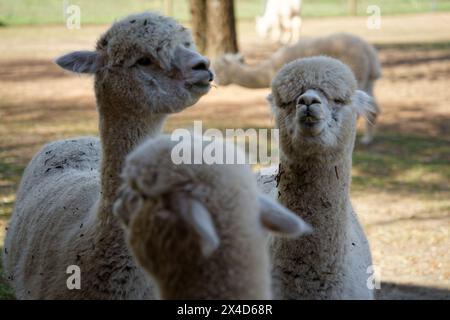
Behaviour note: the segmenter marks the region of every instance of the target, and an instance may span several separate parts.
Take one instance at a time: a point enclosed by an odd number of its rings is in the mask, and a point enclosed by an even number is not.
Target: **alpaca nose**
[[[321,103],[321,99],[320,98],[316,92],[312,90],[308,90],[300,96],[297,100],[297,104],[299,104],[309,106],[315,104],[319,104]]]
[[[213,81],[214,77],[213,73],[209,70],[210,64],[210,62],[208,58],[201,56],[200,56],[193,61],[191,69],[195,71],[207,71],[209,76],[208,80],[209,82]]]
[[[210,60],[205,57],[199,57],[193,61],[192,70],[201,71],[208,71],[210,64]]]

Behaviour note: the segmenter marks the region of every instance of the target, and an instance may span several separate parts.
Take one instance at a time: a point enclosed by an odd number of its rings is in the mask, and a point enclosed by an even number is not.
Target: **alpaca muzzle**
[[[321,133],[325,126],[324,115],[321,104],[314,104],[309,106],[303,105],[297,105],[297,116],[298,122],[300,129],[301,134],[307,136],[315,136]]]

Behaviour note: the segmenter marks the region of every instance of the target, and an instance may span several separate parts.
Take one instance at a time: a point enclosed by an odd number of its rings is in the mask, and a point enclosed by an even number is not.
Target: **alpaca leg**
[[[283,36],[282,29],[280,27],[279,23],[277,23],[272,26],[272,33],[274,41],[279,42],[277,43],[282,43],[282,34]]]
[[[288,24],[290,25],[285,29],[287,29],[286,32],[286,37],[285,44],[291,44],[293,39],[293,35],[294,29],[293,31],[293,26],[292,24]]]
[[[290,44],[292,37],[292,26],[290,18],[284,17],[283,17],[280,22],[280,28],[282,31],[282,37],[281,42],[283,45],[287,45]]]
[[[290,29],[283,29],[283,31],[281,33],[280,40],[279,42],[283,45],[288,45],[290,43],[291,39],[291,33]]]
[[[301,18],[299,17],[294,17],[292,21],[291,29],[292,31],[292,35],[291,40],[294,44],[295,43],[299,40],[300,36],[301,22]]]

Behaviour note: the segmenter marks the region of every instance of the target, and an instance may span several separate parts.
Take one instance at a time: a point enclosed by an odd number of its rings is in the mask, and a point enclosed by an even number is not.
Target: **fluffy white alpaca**
[[[270,36],[272,40],[277,41],[284,44],[298,40],[301,26],[301,12],[302,0],[267,0],[264,15],[256,18],[256,28],[257,32],[261,37],[266,38]]]
[[[269,185],[277,189],[278,200],[312,226],[314,234],[297,239],[273,239],[271,244],[273,259],[273,274],[275,287],[275,297],[286,299],[373,299],[373,291],[366,286],[370,275],[367,271],[372,262],[369,244],[352,207],[349,195],[351,180],[352,154],[356,131],[356,122],[358,115],[365,115],[371,110],[370,97],[362,91],[356,90],[356,81],[350,69],[340,61],[326,57],[313,57],[295,60],[283,67],[273,80],[272,93],[269,97],[277,126],[280,131],[280,167],[277,176],[259,176],[259,185],[270,191]]]
[[[189,31],[171,19],[152,13],[144,13],[130,16],[115,23],[99,40],[95,51],[83,51],[70,53],[58,59],[57,64],[64,68],[75,72],[95,74],[95,90],[99,114],[100,143],[97,138],[83,138],[53,142],[43,147],[33,158],[24,172],[18,192],[14,211],[6,237],[4,261],[5,272],[18,299],[136,299],[153,297],[152,288],[144,273],[137,267],[129,254],[120,225],[112,215],[112,208],[120,181],[119,174],[126,155],[143,137],[159,132],[167,114],[180,111],[193,104],[209,90],[212,75],[208,68],[208,60],[195,52]],[[69,290],[65,282],[69,276],[66,271],[70,265],[77,265],[81,271],[81,289]]]
[[[270,299],[271,295],[269,255],[267,245],[267,229],[282,235],[298,236],[310,228],[297,216],[270,198],[260,195],[252,171],[248,165],[206,164],[174,164],[171,158],[172,151],[177,142],[171,141],[170,137],[162,135],[145,142],[128,156],[122,175],[124,182],[114,208],[115,212],[120,218],[126,231],[129,246],[136,260],[156,283],[160,298],[167,299]],[[201,137],[195,137],[190,145],[192,153],[194,144],[202,144]],[[233,144],[226,144],[225,150],[233,151]]]

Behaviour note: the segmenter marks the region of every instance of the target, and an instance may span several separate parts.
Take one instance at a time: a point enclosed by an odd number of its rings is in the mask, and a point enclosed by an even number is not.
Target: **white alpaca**
[[[356,122],[358,115],[365,115],[371,110],[370,97],[363,92],[358,90],[355,79],[350,69],[338,60],[326,57],[301,58],[288,64],[279,71],[272,83],[272,93],[269,99],[271,103],[277,126],[280,130],[280,167],[276,177],[260,176],[259,184],[265,187],[267,192],[272,191],[267,187],[271,182],[273,188],[277,187],[278,200],[285,206],[296,213],[314,228],[314,234],[298,239],[273,239],[271,244],[273,257],[273,274],[275,285],[275,297],[286,299],[373,299],[373,291],[367,287],[368,278],[372,275],[366,272],[372,264],[369,244],[352,207],[349,195],[351,180],[352,154],[356,131]]]
[[[277,41],[284,44],[297,41],[299,37],[301,25],[301,12],[302,0],[267,0],[264,15],[256,18],[256,29],[259,35],[264,38],[270,37],[273,41]]]
[[[32,159],[25,171],[18,192],[14,211],[6,237],[4,261],[5,272],[18,299],[136,299],[153,297],[152,287],[144,273],[138,268],[129,254],[120,224],[112,217],[112,208],[120,181],[119,176],[125,157],[133,147],[145,137],[159,132],[167,114],[180,111],[193,104],[209,90],[212,75],[208,68],[208,60],[195,52],[189,31],[171,19],[152,13],[145,13],[130,16],[115,23],[99,40],[95,51],[83,51],[70,53],[58,59],[57,63],[63,68],[76,72],[95,74],[95,90],[99,115],[100,143],[97,138],[83,138],[53,142],[43,147]],[[81,271],[81,290],[69,290],[65,282],[69,276],[66,271],[70,265],[77,265]]]
[[[167,299],[271,299],[271,288],[269,256],[267,245],[267,230],[283,235],[296,236],[308,231],[308,227],[302,220],[270,198],[259,195],[255,179],[249,165],[203,164],[174,164],[170,155],[178,142],[171,141],[169,136],[162,135],[145,142],[128,156],[122,175],[124,181],[113,211],[119,216],[125,229],[130,249],[139,264],[157,284],[159,298]],[[202,143],[201,137],[195,137],[190,145],[192,154],[196,143]],[[227,144],[224,149],[232,152],[234,144]]]

